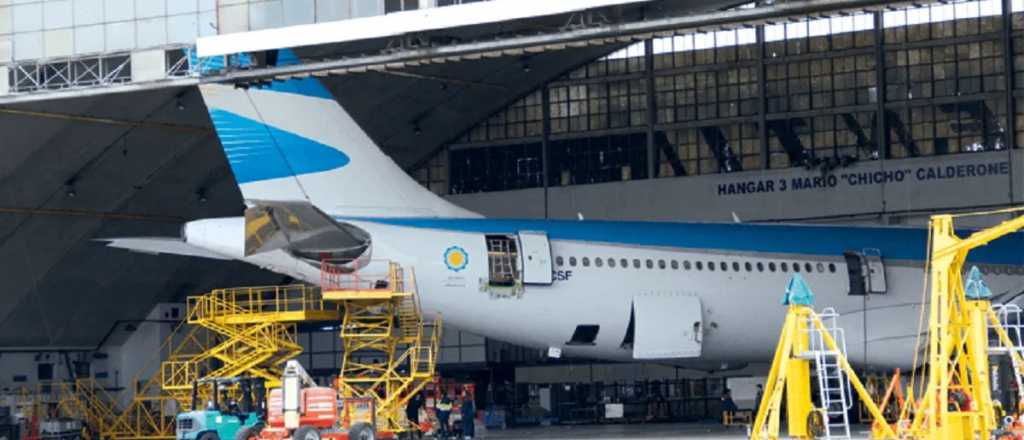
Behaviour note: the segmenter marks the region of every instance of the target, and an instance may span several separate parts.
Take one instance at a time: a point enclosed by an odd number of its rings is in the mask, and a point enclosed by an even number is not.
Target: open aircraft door
[[[527,231],[520,231],[519,236],[521,251],[523,282],[525,284],[539,284],[550,285],[553,281],[553,276],[552,255],[549,241],[545,232]]]
[[[663,359],[700,357],[702,350],[702,337],[703,331],[701,298],[679,292],[651,292],[639,294],[634,297],[634,328],[633,355],[634,359]]]

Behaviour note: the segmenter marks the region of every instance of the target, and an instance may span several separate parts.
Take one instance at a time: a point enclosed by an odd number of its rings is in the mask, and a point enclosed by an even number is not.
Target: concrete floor
[[[538,427],[497,430],[490,430],[480,437],[488,440],[503,439],[557,440],[620,440],[653,439],[739,439],[749,438],[745,428],[726,428],[716,424],[686,423],[688,424],[670,424],[590,425]],[[865,430],[854,428],[853,439],[867,439],[868,435]]]

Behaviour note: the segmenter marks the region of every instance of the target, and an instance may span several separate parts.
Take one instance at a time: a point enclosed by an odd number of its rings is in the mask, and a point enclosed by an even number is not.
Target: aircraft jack
[[[411,270],[407,272],[397,263],[386,261],[375,261],[355,271],[323,261],[321,288],[324,301],[338,302],[342,312],[340,336],[343,342],[344,352],[337,386],[342,402],[372,400],[377,435],[381,437],[396,435],[413,429],[404,418],[404,410],[409,399],[434,379],[441,332],[441,321],[439,317],[429,324],[424,320],[416,291],[415,275]]]
[[[783,303],[788,309],[765,388],[751,431],[750,440],[779,440],[780,423],[783,395],[786,397],[788,433],[790,437],[802,439],[817,438],[850,439],[848,413],[852,405],[850,386],[856,391],[875,420],[883,420],[881,411],[875,406],[866,390],[856,376],[845,356],[845,341],[842,330],[836,324],[837,314],[831,309],[825,309],[820,315],[813,310],[813,294],[800,275],[796,273],[788,286]],[[818,384],[818,406],[813,402],[811,388],[811,365],[815,368]],[[881,429],[894,438],[895,434],[887,425]]]

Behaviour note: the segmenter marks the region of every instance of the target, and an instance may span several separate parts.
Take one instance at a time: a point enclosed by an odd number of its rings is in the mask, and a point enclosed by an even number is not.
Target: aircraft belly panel
[[[635,336],[632,356],[636,359],[663,359],[700,357],[701,353],[702,313],[700,298],[679,292],[651,292],[638,294],[634,297],[635,329]]]

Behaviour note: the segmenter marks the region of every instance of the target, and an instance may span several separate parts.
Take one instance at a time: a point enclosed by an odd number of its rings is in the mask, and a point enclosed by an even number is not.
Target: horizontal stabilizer
[[[335,262],[349,262],[355,260],[364,254],[371,245],[371,237],[367,232],[353,225],[335,220],[307,202],[273,201],[249,201],[253,206],[245,211],[245,252],[246,256],[282,249],[297,257],[316,262],[326,259]]]
[[[155,255],[164,254],[207,258],[223,260],[230,260],[231,258],[191,245],[176,237],[133,237],[129,238],[110,238],[98,239],[95,241],[105,242],[108,247],[118,248],[143,253]]]

